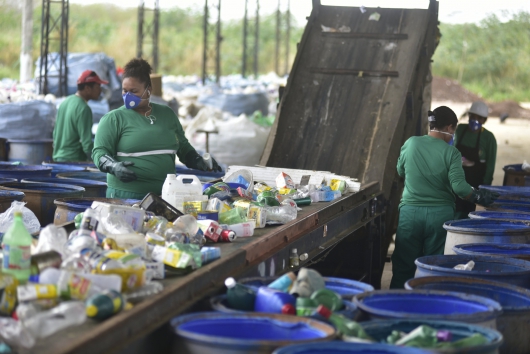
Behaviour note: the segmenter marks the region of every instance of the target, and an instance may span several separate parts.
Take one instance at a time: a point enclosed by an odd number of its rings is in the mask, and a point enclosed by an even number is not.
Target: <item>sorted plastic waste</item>
[[[475,264],[474,261],[470,260],[468,263],[464,264],[459,264],[455,266],[454,265],[454,269],[458,270],[462,270],[471,271],[473,270]]]

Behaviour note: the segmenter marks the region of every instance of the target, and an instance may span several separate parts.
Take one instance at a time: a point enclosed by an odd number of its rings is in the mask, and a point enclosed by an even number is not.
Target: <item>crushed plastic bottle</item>
[[[460,270],[472,271],[474,267],[475,264],[472,260],[465,264],[460,264],[456,265],[453,269]]]
[[[58,306],[50,310],[41,312],[27,319],[23,323],[24,327],[36,338],[44,338],[68,327],[80,325],[85,322],[86,318],[85,302],[75,301],[68,301],[62,303]]]
[[[11,318],[0,317],[0,335],[1,339],[10,345],[16,347],[31,348],[35,345],[36,339],[22,324],[22,322]]]
[[[43,253],[49,251],[55,251],[59,253],[64,257],[66,255],[65,246],[68,236],[66,231],[63,227],[58,227],[52,224],[51,224],[42,229],[40,233],[37,246],[34,251],[33,254]]]
[[[164,288],[162,283],[154,281],[147,284],[140,288],[134,290],[125,294],[125,300],[134,304],[138,303],[155,295],[161,292]]]
[[[276,224],[274,223],[284,224],[296,219],[297,215],[297,210],[296,203],[290,199],[287,199],[282,202],[280,206],[274,207],[270,207],[266,208],[267,212],[267,223],[270,224]]]

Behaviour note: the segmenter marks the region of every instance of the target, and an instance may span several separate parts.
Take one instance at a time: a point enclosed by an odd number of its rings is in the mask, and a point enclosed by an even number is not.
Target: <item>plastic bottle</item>
[[[121,277],[115,274],[102,274],[82,273],[77,275],[87,279],[91,281],[95,286],[103,290],[113,290],[121,292],[122,282]],[[58,284],[60,279],[63,274],[68,273],[74,274],[70,272],[53,268],[46,268],[39,276],[39,284]]]
[[[31,250],[32,238],[24,225],[22,212],[16,211],[15,210],[13,223],[8,228],[4,236],[2,244],[3,248],[3,257],[2,272],[13,275],[16,278],[21,282],[26,282],[30,276],[31,258]]]
[[[310,316],[315,311],[318,306],[318,304],[313,300],[309,298],[300,297],[296,297],[296,312],[297,316]]]
[[[87,208],[83,214],[83,217],[81,221],[79,229],[82,230],[92,231],[96,231],[99,223],[99,212],[91,208]]]
[[[103,320],[108,318],[121,311],[124,307],[125,301],[121,293],[113,290],[108,290],[98,294],[97,294],[89,298],[86,302],[86,315],[90,318],[99,320]]]
[[[469,271],[473,270],[475,264],[474,261],[470,260],[468,263],[464,264],[459,264],[454,267],[454,269],[459,270],[464,270]]]
[[[181,211],[183,210],[183,200],[184,196],[202,196],[202,184],[196,175],[181,175],[177,176],[173,174],[168,174],[164,183],[162,190],[162,199],[163,199],[177,209]]]
[[[75,301],[68,301],[62,303],[58,306],[48,311],[44,311],[26,319],[23,323],[25,328],[36,338],[44,338],[65,328],[79,325],[85,322],[86,318],[85,309],[85,305],[83,302]]]
[[[131,292],[129,292],[125,295],[126,301],[135,304],[140,302],[157,294],[163,290],[163,285],[159,282],[155,281],[148,283],[142,287],[135,290]]]
[[[319,305],[312,316],[312,317],[324,319],[328,321],[334,325],[339,333],[343,335],[364,339],[371,339],[366,333],[362,327],[357,322],[350,320],[339,314],[334,314],[327,308],[325,306]]]
[[[105,271],[115,269],[121,269],[125,267],[118,261],[114,259],[108,257],[103,253],[99,251],[87,250],[82,253],[87,260],[90,267],[92,271]]]
[[[269,284],[268,285],[269,288],[279,290],[279,291],[288,292],[291,287],[293,283],[296,279],[296,275],[292,272],[288,272]]]
[[[230,230],[235,232],[235,234],[239,237],[248,237],[253,236],[254,231],[255,227],[255,222],[254,220],[250,220],[248,221],[243,223],[228,225],[224,224],[220,226],[226,230]]]
[[[293,202],[294,206],[290,205],[291,200],[287,200],[283,202],[281,206],[271,207],[267,208],[267,221],[271,221],[280,223],[284,224],[296,219],[297,215],[296,203]]]
[[[213,168],[213,162],[210,154],[208,153],[204,153],[202,156],[204,161],[208,167],[208,170],[212,170]]]
[[[230,307],[230,308],[245,311],[254,311],[256,297],[256,293],[254,289],[245,285],[236,282],[234,278],[230,277],[225,280],[225,285],[227,288],[227,301]]]
[[[311,299],[316,301],[318,305],[322,305],[329,309],[333,311],[341,310],[344,305],[341,296],[329,289],[323,288],[324,289],[319,289],[313,292]]]
[[[273,289],[263,286],[258,289],[256,296],[254,310],[257,312],[275,313],[282,314],[287,314],[296,315],[296,301],[295,297],[287,293]]]
[[[291,254],[289,259],[290,267],[293,268],[298,267],[299,265],[299,258],[296,247],[291,250]]]
[[[128,252],[136,254],[142,257],[145,257],[146,253],[147,244],[145,238],[142,234],[136,233],[129,233],[125,234],[120,234],[108,235],[108,237],[114,239],[116,242],[118,247],[122,249],[127,250]]]

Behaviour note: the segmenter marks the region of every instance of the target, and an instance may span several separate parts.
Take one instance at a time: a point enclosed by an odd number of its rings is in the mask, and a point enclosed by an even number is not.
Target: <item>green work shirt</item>
[[[93,124],[92,111],[84,99],[76,95],[71,95],[60,104],[57,115],[53,135],[53,159],[56,161],[85,161],[89,160],[91,155],[93,146],[91,129]]]
[[[480,135],[479,150],[479,154],[480,162],[486,163],[486,169],[482,185],[483,184],[488,185],[492,184],[496,161],[497,147],[497,143],[494,135],[483,127]],[[461,139],[463,133],[468,124],[458,124],[455,134],[455,147],[458,143],[464,146],[473,148],[476,147],[478,134],[473,132],[468,128],[462,140]]]
[[[461,198],[468,196],[472,191],[471,186],[466,182],[461,160],[461,154],[456,148],[439,139],[427,135],[409,138],[402,147],[397,165],[398,174],[405,179],[405,185],[400,205],[434,206],[450,205],[454,207],[455,199],[453,192]]]
[[[123,106],[110,112],[103,116],[98,126],[92,157],[96,165],[100,168],[99,159],[104,155],[108,155],[119,161],[129,161],[134,162],[134,166],[126,167],[136,173],[137,180],[125,184],[112,174],[107,174],[107,182],[109,187],[120,190],[136,193],[146,194],[150,192],[160,195],[163,184],[168,174],[175,174],[175,151],[181,161],[186,154],[194,149],[185,137],[183,129],[175,113],[167,106],[151,103],[152,107],[151,115],[157,119],[152,122],[144,116],[131,109],[127,109]]]

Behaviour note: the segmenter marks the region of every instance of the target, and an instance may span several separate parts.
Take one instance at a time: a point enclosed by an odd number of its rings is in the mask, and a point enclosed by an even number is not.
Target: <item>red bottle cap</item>
[[[291,304],[286,304],[282,306],[282,314],[293,315],[297,314],[296,313],[296,308]]]
[[[317,313],[327,319],[331,316],[332,312],[332,311],[323,305],[319,305],[316,310]]]

